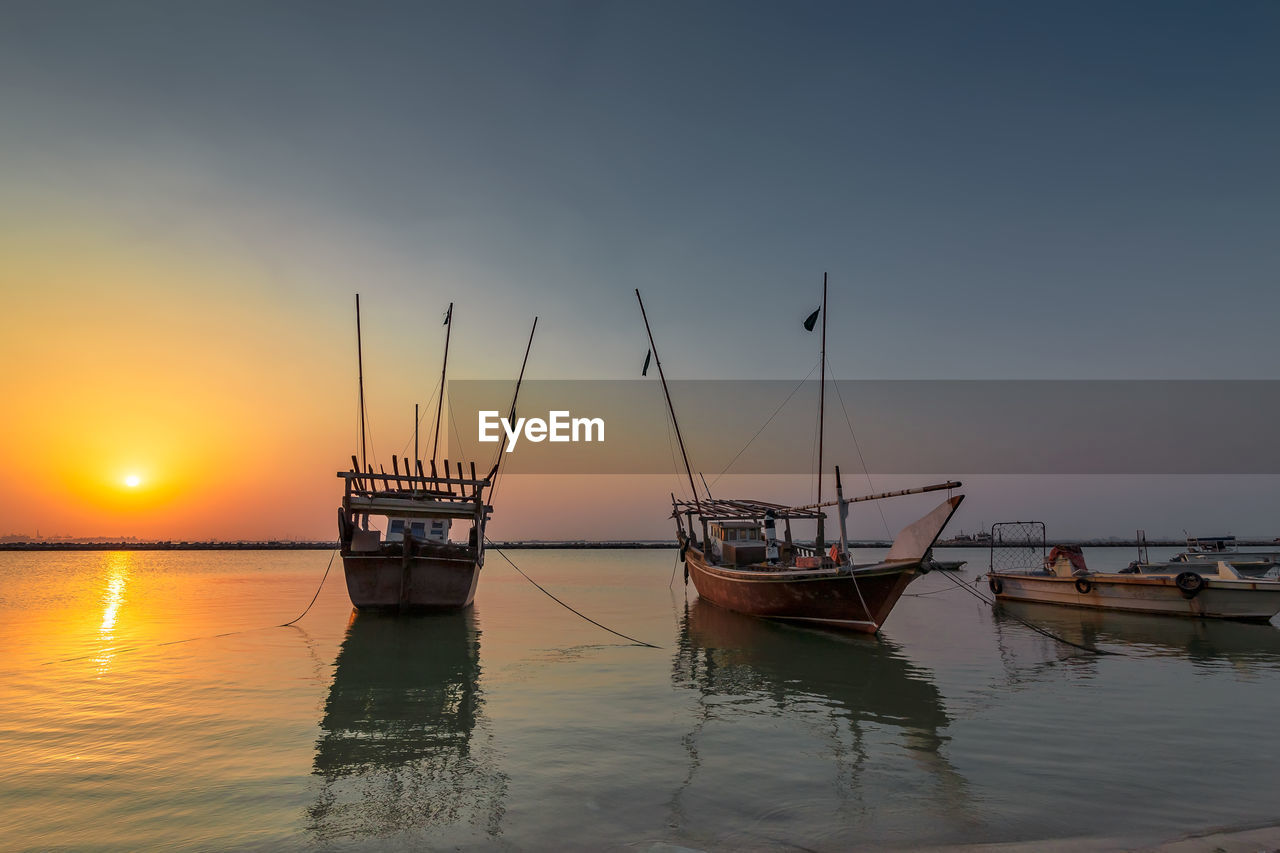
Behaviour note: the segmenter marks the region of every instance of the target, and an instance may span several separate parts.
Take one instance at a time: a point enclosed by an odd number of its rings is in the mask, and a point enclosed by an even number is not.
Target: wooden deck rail
[[[443,475],[438,474],[435,460],[431,462],[431,475],[423,474],[422,462],[416,462],[417,474],[412,474],[408,459],[404,460],[404,471],[400,471],[399,458],[392,456],[393,472],[367,470],[361,473],[355,466],[352,470],[336,472],[338,477],[345,480],[345,494],[371,496],[380,491],[394,490],[437,494],[442,497],[465,497],[469,500],[476,500],[483,489],[492,486],[496,468],[483,479],[477,477],[474,462],[470,463],[470,477],[466,476],[462,462],[456,462],[456,476],[450,476],[450,465],[448,460],[442,461]],[[353,456],[353,467],[356,461]]]

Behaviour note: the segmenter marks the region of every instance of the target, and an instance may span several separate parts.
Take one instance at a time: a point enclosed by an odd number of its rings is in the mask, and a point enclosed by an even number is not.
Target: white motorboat
[[[1176,573],[1149,573],[1134,567],[1117,572],[1092,572],[1086,566],[1082,550],[1077,546],[1056,546],[1039,568],[995,570],[995,558],[987,575],[990,588],[999,600],[1035,602],[1079,607],[1197,617],[1257,621],[1267,621],[1280,612],[1280,580],[1244,576],[1225,560],[1212,564],[1200,563]]]

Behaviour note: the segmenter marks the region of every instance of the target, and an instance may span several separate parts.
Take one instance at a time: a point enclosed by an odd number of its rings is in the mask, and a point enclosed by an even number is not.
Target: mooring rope
[[[332,553],[324,574],[313,598],[304,611],[296,618],[286,623],[249,628],[211,635],[207,635],[121,648],[101,649],[90,653],[57,660],[47,661],[42,665],[75,661],[98,657],[105,654],[121,654],[146,649],[186,643],[209,639],[215,639],[259,631],[267,630],[271,628],[292,626],[307,614],[316,601],[323,587],[338,552],[336,548]]]
[[[311,601],[300,615],[293,620],[274,627],[288,627],[299,621],[307,614],[318,598],[319,593],[323,587],[339,549],[334,549],[321,581]]]
[[[945,587],[921,593],[903,593],[901,597],[924,597],[938,594],[952,592],[951,588]]]
[[[497,552],[505,560],[520,574],[535,587],[561,606],[588,622],[608,632],[640,646],[656,649],[660,649],[660,646],[645,642],[616,631],[587,616],[566,603],[544,588],[512,561],[502,550],[498,548],[486,537],[490,549]]]
[[[46,661],[43,665],[50,665],[55,663],[70,662],[98,657],[109,654],[114,655],[137,651],[144,649],[194,642],[199,640],[214,639],[265,630],[281,626],[272,625],[244,629],[212,635],[205,635],[177,640],[153,643],[130,647],[101,649],[90,653],[57,660]]]
[[[1109,651],[1077,643],[1036,625],[1011,613],[1005,612],[1006,616],[1028,628],[1049,638],[1069,646],[1100,656],[1126,656],[1123,652]],[[950,573],[945,573],[946,577],[958,587],[989,605],[995,606],[997,602],[953,578]]]

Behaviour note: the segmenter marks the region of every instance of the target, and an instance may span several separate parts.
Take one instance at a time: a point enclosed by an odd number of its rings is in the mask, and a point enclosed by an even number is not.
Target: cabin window
[[[420,539],[425,538],[426,534],[425,522],[416,521],[411,524],[410,530],[413,536]]]

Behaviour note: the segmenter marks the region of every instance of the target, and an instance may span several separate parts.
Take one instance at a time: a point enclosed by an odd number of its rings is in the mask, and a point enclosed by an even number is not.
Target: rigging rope
[[[514,563],[502,550],[498,548],[486,537],[489,547],[503,557],[515,570],[535,587],[563,607],[588,622],[608,632],[640,646],[656,649],[660,649],[660,646],[645,642],[616,631],[592,619],[566,603],[540,585]]]
[[[712,485],[716,484],[769,424],[802,386],[817,368],[820,362],[816,362],[805,376],[793,389],[756,432],[738,452],[712,482]]]
[[[422,422],[430,413],[424,409],[420,409],[418,418],[415,424],[415,429],[421,426]],[[400,455],[407,458],[407,450],[409,445],[414,439],[412,433],[403,447]],[[436,393],[439,388],[440,382],[438,379],[431,392],[431,399],[436,399]]]
[[[849,555],[845,555],[850,563],[850,575],[853,581],[860,603],[869,622],[875,626],[875,633],[879,634],[879,624],[875,620],[869,609],[861,592],[860,587],[857,581],[856,572],[852,565],[852,557]]]
[[[869,492],[876,492],[867,467],[855,432],[852,426],[850,417],[839,389],[839,382],[832,371],[833,384],[852,439],[862,468],[868,484]],[[893,536],[886,519],[881,503],[876,502],[876,507],[882,520],[887,537],[892,540]]]

